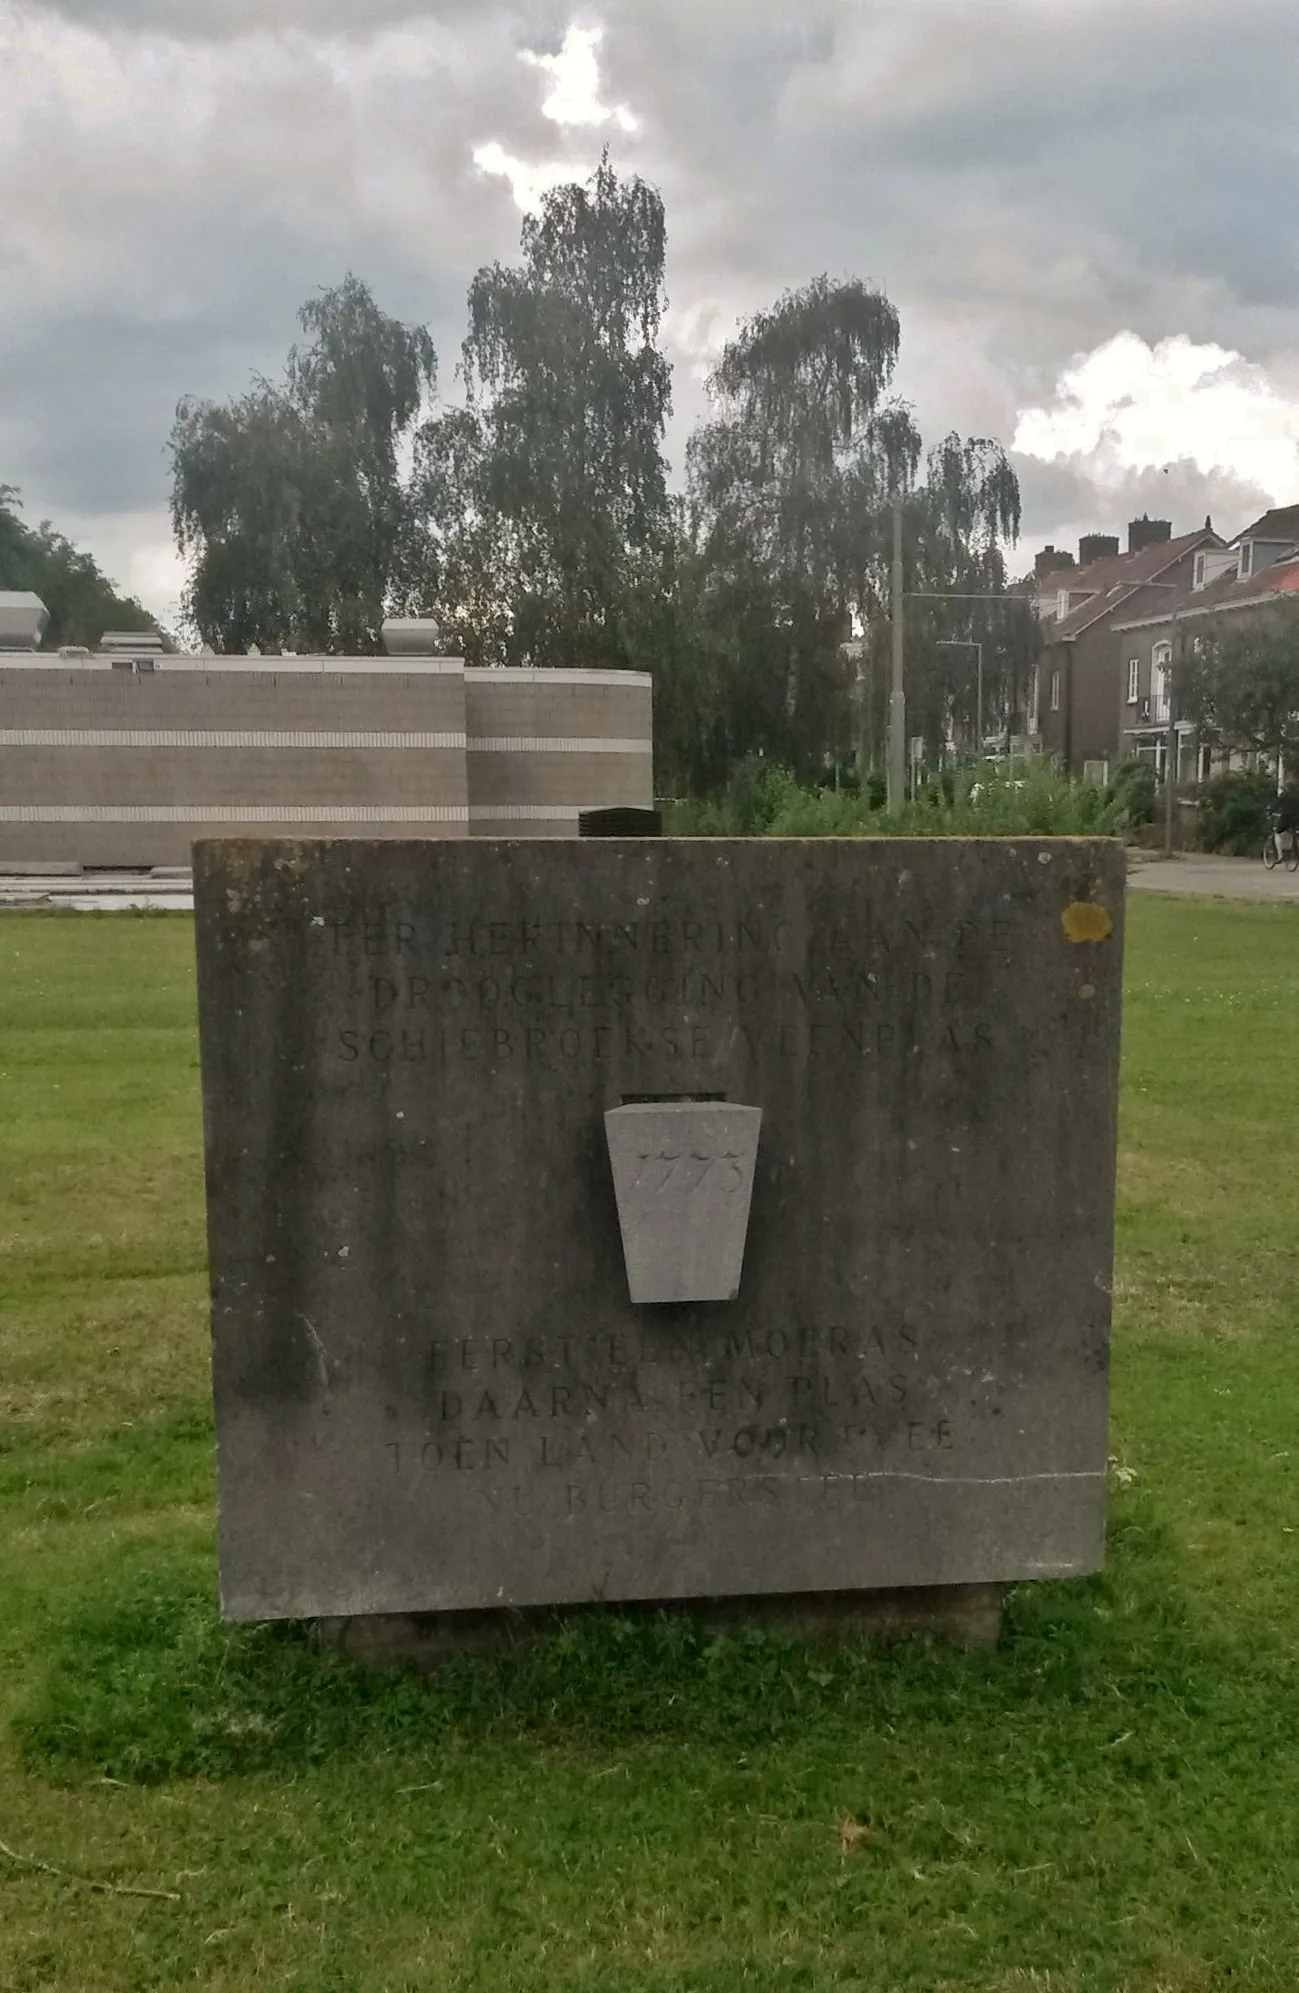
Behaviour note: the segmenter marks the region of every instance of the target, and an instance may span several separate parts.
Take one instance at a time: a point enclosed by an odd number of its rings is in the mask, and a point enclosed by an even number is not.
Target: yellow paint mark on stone
[[[1074,901],[1064,911],[1061,918],[1066,938],[1072,943],[1093,942],[1107,939],[1113,931],[1112,916],[1103,906],[1093,902]]]

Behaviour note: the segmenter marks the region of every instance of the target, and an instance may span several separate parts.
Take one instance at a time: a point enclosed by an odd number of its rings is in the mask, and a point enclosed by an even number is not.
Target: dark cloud
[[[316,35],[364,35],[384,26],[427,19],[445,23],[448,19],[471,17],[479,10],[479,0],[45,0],[41,10],[75,25],[106,31],[119,30],[163,34],[173,39],[223,41],[247,34],[300,31]],[[523,0],[512,9],[523,20],[545,20],[560,10]]]
[[[1227,538],[1273,502],[1262,489],[1225,471],[1202,472],[1194,463],[1182,461],[1095,481],[1081,465],[1060,458],[1047,463],[1018,453],[1013,459],[1020,479],[1026,520],[1032,523],[1010,565],[1027,570],[1036,551],[1048,541],[1077,555],[1077,539],[1089,532],[1116,534],[1125,549],[1128,523],[1144,515],[1170,520],[1175,534],[1195,530],[1208,519]]]
[[[1277,142],[1299,97],[1299,51],[1279,0],[1245,0],[1229,12],[1220,6],[1002,5],[979,10],[913,9],[931,24],[889,75],[871,74],[877,46],[866,21],[855,34],[842,26],[832,57],[792,79],[779,169],[787,207],[803,204],[828,251],[852,209],[901,288],[972,307],[1000,325],[1012,320],[1019,344],[1049,368],[1125,323],[1152,339],[1174,330],[1235,341],[1250,334],[1252,318],[1299,300],[1299,152]]]
[[[291,343],[301,335],[297,314],[303,302],[354,267],[361,269],[385,308],[407,320],[433,324],[445,376],[454,373],[463,291],[461,276],[430,258],[418,263],[382,236],[363,244],[353,229],[324,225],[308,233],[274,203],[243,214],[210,197],[183,214],[163,211],[149,236],[148,252],[92,290],[84,306],[69,301],[49,313],[29,310],[0,314],[0,360],[8,405],[1,433],[11,467],[6,480],[39,491],[42,506],[85,513],[144,508],[166,496],[166,441],[178,401],[185,396],[222,399],[245,390],[255,374],[280,375]]]
[[[516,160],[587,173],[608,137],[618,164],[660,184],[670,218],[670,340],[677,367],[675,448],[704,404],[700,379],[735,320],[824,269],[881,281],[903,311],[900,383],[931,435],[950,427],[1010,438],[1022,407],[1049,402],[1064,366],[1127,327],[1152,343],[1176,332],[1241,350],[1299,393],[1299,151],[1289,143],[1299,72],[1289,0],[1002,0],[873,0],[807,0],[607,0],[579,20],[602,19],[601,99],[634,110],[642,128],[561,127],[541,112],[549,84],[518,52],[559,49],[571,14],[557,0],[47,0],[0,0],[0,43],[8,32],[21,54],[0,76],[0,479],[26,484],[34,506],[90,516],[165,506],[165,438],[178,395],[237,393],[253,369],[279,370],[303,298],[354,268],[388,309],[431,322],[449,386],[462,332],[464,289],[478,264],[515,252],[519,219],[504,181],[474,170],[473,148],[494,141]],[[1141,477],[1116,481],[1093,462],[1046,465],[1022,458],[1027,534],[1099,527],[1146,502]],[[1178,470],[1163,482],[1176,520],[1261,509],[1260,493],[1225,474]]]

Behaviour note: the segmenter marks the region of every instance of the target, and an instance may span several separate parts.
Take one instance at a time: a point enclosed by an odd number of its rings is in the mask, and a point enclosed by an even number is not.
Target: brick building
[[[1162,780],[1168,759],[1172,666],[1183,644],[1200,642],[1210,630],[1227,631],[1271,615],[1288,601],[1299,605],[1299,506],[1272,509],[1239,533],[1228,545],[1197,550],[1184,585],[1141,615],[1124,614],[1112,624],[1118,645],[1118,732],[1120,757],[1150,760]],[[1176,758],[1175,779],[1182,783],[1207,779],[1223,755],[1198,739],[1192,723],[1173,718]]]
[[[1170,522],[1144,518],[1130,523],[1127,552],[1119,553],[1117,539],[1099,535],[1084,537],[1077,566],[1068,558],[1049,567],[1039,555],[1033,580],[1027,586],[1042,626],[1043,644],[1029,715],[1029,732],[1073,774],[1107,771],[1121,753],[1118,622],[1146,613],[1161,614],[1175,594],[1190,587],[1197,554],[1220,551],[1225,544],[1208,523],[1199,531],[1172,538]]]
[[[75,861],[91,868],[188,864],[193,839],[252,832],[270,836],[574,836],[582,809],[652,803],[651,684],[646,674],[593,670],[467,670],[460,659],[432,656],[432,629],[393,625],[388,656],[374,658],[167,656],[155,636],[107,635],[97,653],[48,653],[6,644],[16,633],[31,641],[33,610],[0,605],[0,861]]]

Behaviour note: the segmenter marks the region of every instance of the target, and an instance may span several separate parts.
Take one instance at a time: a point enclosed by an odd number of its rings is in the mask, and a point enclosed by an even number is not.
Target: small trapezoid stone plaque
[[[619,1107],[606,1112],[605,1119],[631,1301],[635,1304],[734,1300],[739,1291],[762,1113],[759,1108],[712,1101],[675,1101]]]

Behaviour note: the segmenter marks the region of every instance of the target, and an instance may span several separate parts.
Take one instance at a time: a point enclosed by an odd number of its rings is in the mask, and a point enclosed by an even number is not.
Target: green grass
[[[1294,1434],[1297,1264],[1289,1161],[1299,1114],[1299,926],[1292,910],[1151,899],[1131,907],[1115,1356],[1111,1548],[1102,1579],[1015,1593],[998,1652],[808,1644],[766,1632],[711,1634],[688,1619],[603,1617],[495,1659],[457,1661],[431,1683],[357,1670],[286,1628],[223,1629],[216,1623],[196,1057],[189,922],[0,915],[0,1841],[60,1874],[0,1856],[0,1986],[7,1993],[179,1987],[392,1993],[432,1987],[629,1993],[851,1988],[869,1993],[1187,1993],[1299,1986],[1299,1435]]]

